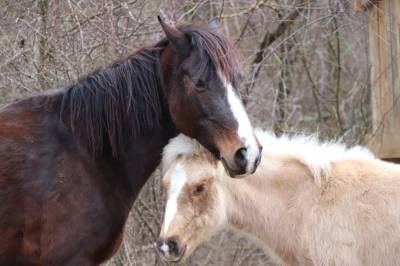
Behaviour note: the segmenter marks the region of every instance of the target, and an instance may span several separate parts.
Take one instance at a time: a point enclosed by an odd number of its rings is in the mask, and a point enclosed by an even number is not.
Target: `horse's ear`
[[[188,56],[190,52],[190,43],[188,37],[181,31],[174,27],[169,25],[163,21],[163,19],[159,16],[157,16],[159,22],[162,28],[165,33],[167,38],[170,42],[174,48],[177,53],[182,57],[184,58]]]

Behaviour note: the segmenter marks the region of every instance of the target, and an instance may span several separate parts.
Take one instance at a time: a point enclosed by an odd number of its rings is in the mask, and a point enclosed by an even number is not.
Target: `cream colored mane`
[[[178,157],[183,156],[189,157],[191,156],[200,154],[201,152],[205,150],[195,139],[190,138],[183,134],[180,134],[176,137],[171,139],[168,144],[164,147],[161,165],[161,169],[163,176],[166,170],[167,171],[169,167]]]
[[[304,164],[311,172],[317,185],[321,185],[321,182],[324,176],[328,176],[332,163],[340,160],[349,159],[375,159],[374,155],[366,148],[359,146],[348,148],[343,144],[338,142],[320,142],[317,137],[301,135],[289,136],[285,135],[277,137],[271,132],[256,129],[255,133],[260,142],[263,146],[263,156],[281,156],[290,157]],[[191,156],[199,154],[205,150],[197,141],[182,134],[172,139],[164,149],[163,153],[162,168],[162,172],[166,171],[173,161],[180,156]]]

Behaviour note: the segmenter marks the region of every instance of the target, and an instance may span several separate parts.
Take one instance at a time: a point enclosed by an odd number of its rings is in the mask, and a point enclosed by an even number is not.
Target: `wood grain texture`
[[[400,2],[397,0],[378,1],[374,6],[369,9],[369,36],[371,71],[371,83],[372,89],[371,93],[372,115],[372,133],[369,144],[373,151],[381,158],[400,158],[400,84],[399,80],[400,74],[399,68],[400,58]]]

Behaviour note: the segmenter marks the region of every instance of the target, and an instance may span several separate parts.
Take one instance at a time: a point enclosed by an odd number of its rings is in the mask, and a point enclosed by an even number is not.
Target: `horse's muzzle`
[[[257,151],[252,150],[250,151],[246,148],[243,147],[237,150],[234,155],[234,160],[233,162],[234,166],[231,165],[226,158],[221,156],[220,159],[229,176],[236,177],[248,174],[253,174],[256,170],[261,161],[262,147],[260,146]]]

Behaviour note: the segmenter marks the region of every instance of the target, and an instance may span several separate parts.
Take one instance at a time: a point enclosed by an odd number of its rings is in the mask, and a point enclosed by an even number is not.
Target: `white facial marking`
[[[175,216],[177,211],[178,199],[181,191],[187,179],[186,173],[180,163],[177,163],[177,164],[171,175],[170,183],[170,187],[168,200],[166,204],[166,209],[164,219],[164,232],[166,233],[170,224]]]
[[[238,135],[244,143],[244,145],[247,149],[247,162],[248,160],[247,169],[247,173],[251,171],[254,165],[254,163],[259,153],[259,149],[255,138],[253,132],[251,124],[247,114],[243,105],[239,97],[235,92],[233,86],[227,79],[224,75],[220,74],[220,78],[224,85],[227,91],[227,97],[230,108],[232,113],[236,120],[238,124]]]
[[[160,248],[163,252],[164,254],[168,254],[169,252],[169,248],[167,244],[165,243],[163,243]]]

